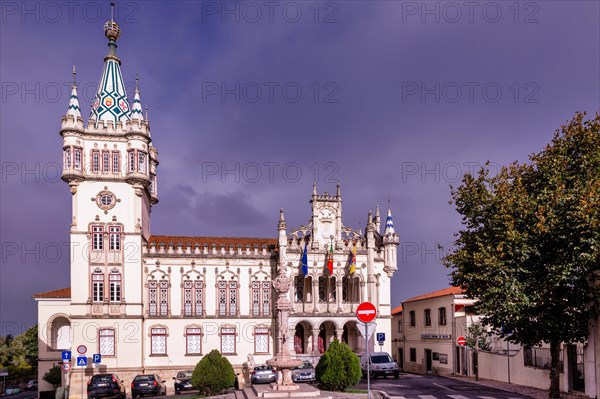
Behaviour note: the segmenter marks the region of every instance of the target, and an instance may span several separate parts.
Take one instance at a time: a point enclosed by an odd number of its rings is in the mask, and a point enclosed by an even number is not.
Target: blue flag
[[[304,251],[302,257],[302,273],[304,276],[308,275],[308,268],[307,249],[307,243],[305,243],[305,246]]]

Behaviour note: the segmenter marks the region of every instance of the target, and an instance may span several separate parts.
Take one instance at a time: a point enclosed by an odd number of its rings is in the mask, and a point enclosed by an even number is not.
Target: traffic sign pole
[[[370,362],[369,343],[368,324],[366,321],[365,323],[366,350],[367,372],[367,388],[368,394],[367,399],[371,399],[370,377]]]

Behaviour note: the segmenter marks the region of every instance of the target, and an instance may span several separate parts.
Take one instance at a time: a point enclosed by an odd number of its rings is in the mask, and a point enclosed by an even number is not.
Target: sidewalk
[[[492,380],[483,380],[475,381],[475,377],[468,377],[456,375],[448,375],[443,377],[465,381],[502,390],[537,399],[548,399],[548,391],[536,388]],[[585,394],[566,393],[562,392],[560,394],[562,399],[584,399],[588,398]]]

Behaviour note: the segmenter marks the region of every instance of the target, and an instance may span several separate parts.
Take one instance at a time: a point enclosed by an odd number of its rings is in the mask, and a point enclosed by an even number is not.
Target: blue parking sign
[[[78,358],[77,356],[77,366],[87,366],[87,357],[83,356],[79,356]]]
[[[101,363],[101,354],[93,354],[92,358],[92,362],[95,363]]]
[[[385,333],[377,333],[376,336],[376,340],[379,342],[384,342],[385,340]]]
[[[67,350],[63,351],[62,352],[62,360],[66,361],[71,360],[71,351],[65,351]]]

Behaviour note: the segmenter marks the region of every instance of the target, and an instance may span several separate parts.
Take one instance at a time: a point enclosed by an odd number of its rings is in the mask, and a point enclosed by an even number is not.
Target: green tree
[[[359,357],[353,353],[349,346],[344,343],[339,343],[336,338],[329,346],[325,353],[322,355],[316,368],[316,377],[319,384],[323,389],[333,391],[343,391],[347,388],[356,385],[360,380],[362,374],[361,370]]]
[[[463,224],[454,243],[454,249],[444,260],[445,265],[453,269],[451,273],[453,284],[463,287],[468,297],[478,299],[475,307],[477,312],[484,315],[483,323],[491,327],[493,332],[514,343],[529,346],[549,343],[551,352],[550,398],[559,398],[559,356],[561,343],[582,342],[588,337],[590,320],[598,316],[600,291],[597,283],[600,259],[600,116],[584,121],[584,114],[577,113],[571,121],[557,130],[552,141],[540,152],[530,156],[530,162],[522,164],[514,163],[504,168],[495,176],[491,176],[488,165],[476,175],[465,174],[461,187],[452,190],[453,199]]]
[[[43,379],[45,381],[52,385],[53,385],[55,391],[61,384],[62,382],[62,376],[61,369],[60,367],[55,365],[49,371],[44,374]]]
[[[466,344],[469,347],[474,349],[488,351],[492,348],[489,339],[489,335],[481,322],[473,322],[467,329],[467,334],[465,338]]]
[[[200,392],[209,396],[218,394],[226,389],[234,386],[235,380],[235,374],[232,366],[228,359],[222,356],[220,352],[216,350],[212,350],[209,354],[205,356],[197,363],[192,376],[192,383]]]

